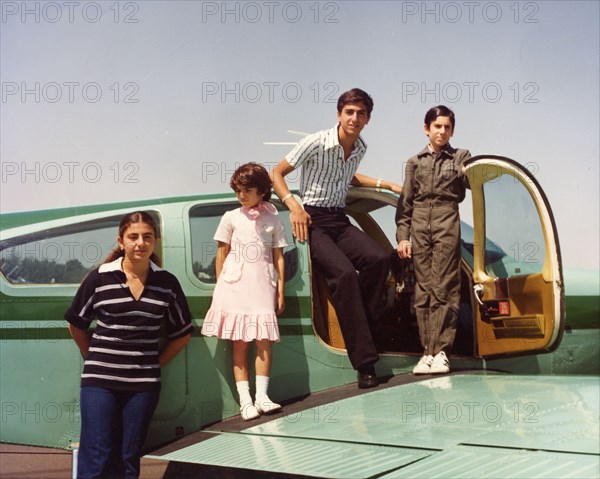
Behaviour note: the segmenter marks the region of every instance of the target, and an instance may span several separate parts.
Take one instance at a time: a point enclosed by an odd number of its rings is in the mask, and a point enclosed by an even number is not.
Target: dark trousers
[[[143,446],[153,413],[158,403],[159,391],[143,392],[116,391],[97,387],[83,387],[80,394],[81,430],[77,474],[77,479],[100,478],[111,479],[124,478],[131,479],[138,478],[140,473],[140,460]]]
[[[460,297],[460,222],[458,209],[456,204],[430,207],[415,207],[412,218],[411,233],[414,269],[416,281],[414,305],[418,323],[421,342],[425,355],[434,355],[442,351],[449,353],[452,349],[455,338]]]
[[[350,361],[355,369],[373,364],[379,357],[371,333],[370,325],[377,316],[381,307],[384,289],[389,269],[389,256],[379,244],[358,228],[352,225],[342,209],[320,208],[305,206],[306,211],[311,215],[310,240],[312,262],[317,265],[326,278],[326,282],[332,296],[332,302],[337,314]]]

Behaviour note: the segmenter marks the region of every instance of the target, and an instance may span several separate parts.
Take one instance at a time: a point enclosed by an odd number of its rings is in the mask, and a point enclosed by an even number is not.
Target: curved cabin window
[[[67,284],[80,283],[88,272],[102,263],[110,252],[116,245],[116,238],[122,215],[118,215],[44,230],[0,241],[0,271],[7,281],[13,284]],[[160,230],[160,221],[157,213],[149,212],[154,218]],[[156,253],[160,257],[160,248],[157,246]]]
[[[512,276],[536,273],[542,270],[546,254],[544,235],[537,210],[529,192],[524,185],[515,179],[512,175],[506,174],[484,184],[486,229],[486,237],[489,241],[486,245],[485,259],[486,271],[488,275],[499,278],[508,278]]]
[[[213,238],[220,221],[225,212],[239,207],[239,203],[235,202],[206,205],[198,205],[190,209],[189,215],[191,234],[192,256],[192,266],[193,276],[203,283],[216,284],[216,274],[215,263],[218,244]],[[284,248],[285,268],[285,282],[293,278],[298,270],[298,256],[296,247],[292,239],[289,217],[289,211],[278,202],[272,202],[276,207],[284,225],[289,246]]]

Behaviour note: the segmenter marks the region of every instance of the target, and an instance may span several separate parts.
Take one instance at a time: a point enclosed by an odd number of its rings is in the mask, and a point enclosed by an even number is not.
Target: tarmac
[[[5,479],[69,479],[73,478],[72,467],[73,456],[71,451],[59,449],[0,443],[0,478]],[[146,458],[142,458],[140,479],[163,479],[169,463],[165,461]]]

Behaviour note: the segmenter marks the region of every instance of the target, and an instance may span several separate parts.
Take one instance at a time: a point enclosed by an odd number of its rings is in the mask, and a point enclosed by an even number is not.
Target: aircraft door
[[[472,193],[474,232],[473,278],[476,299],[479,304],[476,313],[476,329],[478,356],[486,357],[549,351],[558,346],[564,327],[564,290],[559,246],[554,220],[546,197],[532,174],[513,160],[493,156],[479,157],[468,160],[466,169]]]

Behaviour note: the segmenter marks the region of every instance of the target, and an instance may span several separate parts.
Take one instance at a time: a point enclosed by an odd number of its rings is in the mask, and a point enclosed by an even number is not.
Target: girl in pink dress
[[[254,419],[263,413],[274,412],[282,407],[269,398],[267,393],[272,356],[272,342],[278,342],[280,338],[276,316],[284,311],[284,266],[283,249],[287,244],[283,225],[273,204],[269,203],[272,184],[265,168],[255,163],[249,163],[239,167],[232,176],[230,183],[242,207],[224,213],[214,237],[218,244],[216,259],[217,280],[210,308],[203,323],[202,334],[233,341],[233,370],[240,401],[241,414],[244,420]],[[256,374],[256,401],[252,401],[249,388],[248,363],[249,346],[252,341],[256,342],[255,370]]]

